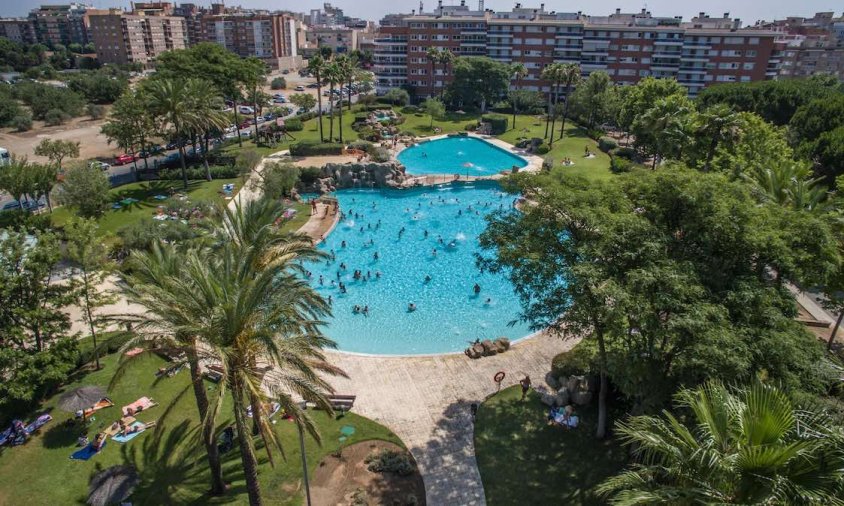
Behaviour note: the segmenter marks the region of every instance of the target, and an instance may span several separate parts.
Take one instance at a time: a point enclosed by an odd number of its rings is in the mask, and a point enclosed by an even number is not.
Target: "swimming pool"
[[[440,139],[421,143],[400,152],[397,160],[404,165],[410,174],[457,174],[475,176],[484,176],[493,175],[516,166],[522,168],[529,164],[526,160],[492,144],[481,139],[470,137],[447,137]]]
[[[325,298],[331,297],[333,314],[323,331],[345,351],[389,355],[457,352],[466,349],[469,341],[505,336],[513,340],[531,333],[525,324],[507,325],[518,316],[519,302],[508,279],[500,274],[481,273],[476,266],[474,254],[478,251],[478,236],[486,227],[485,216],[494,210],[511,208],[513,199],[491,182],[479,182],[469,185],[448,185],[405,190],[342,190],[335,193],[345,217],[318,248],[334,256],[334,260],[309,265],[312,286]],[[354,312],[355,305],[369,308],[368,314]],[[474,294],[474,284],[480,286],[480,294]],[[410,303],[416,304],[416,311],[407,310]],[[355,270],[362,272],[360,279],[355,279]],[[341,281],[347,291],[342,294]]]

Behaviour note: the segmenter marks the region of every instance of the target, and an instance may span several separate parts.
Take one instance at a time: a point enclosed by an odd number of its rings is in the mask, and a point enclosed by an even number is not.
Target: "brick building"
[[[33,22],[27,18],[0,18],[0,37],[4,37],[16,42],[24,44],[34,44],[38,42],[38,36]]]
[[[374,59],[377,91],[381,93],[392,87],[407,85],[420,97],[435,94],[450,82],[449,70],[438,65],[433,68],[426,55],[428,47],[446,48],[458,56],[487,56],[503,63],[520,62],[528,68],[528,76],[512,85],[521,89],[549,92],[551,84],[541,79],[543,67],[555,62],[578,63],[585,77],[593,71],[605,71],[617,84],[633,84],[647,76],[677,79],[693,96],[705,86],[721,82],[740,82],[764,80],[776,76],[779,54],[774,46],[775,32],[761,29],[742,29],[739,21],[728,17],[710,18],[702,14],[686,24],[679,18],[658,18],[645,11],[629,14],[618,11],[608,16],[587,16],[580,13],[546,12],[544,4],[537,8],[524,8],[519,4],[510,12],[483,11],[482,2],[477,10],[471,10],[462,0],[459,6],[438,6],[434,12],[384,19],[376,39]]]
[[[60,44],[65,45],[76,43],[84,45],[91,41],[89,34],[89,16],[93,14],[102,13],[106,11],[94,9],[90,6],[74,3],[64,5],[43,5],[31,11],[28,17],[34,26],[37,35],[38,41],[49,46]]]
[[[183,49],[187,47],[187,33],[185,19],[176,16],[127,14],[117,9],[113,9],[107,14],[90,15],[91,33],[99,61],[105,64],[118,64],[139,63],[146,67],[153,66],[155,58],[163,52],[175,49]]]
[[[214,42],[243,57],[256,57],[261,59],[272,69],[296,68],[301,61],[298,44],[298,33],[300,29],[300,22],[291,15],[285,14],[250,12],[236,12],[207,15],[201,16],[201,36],[204,41]]]

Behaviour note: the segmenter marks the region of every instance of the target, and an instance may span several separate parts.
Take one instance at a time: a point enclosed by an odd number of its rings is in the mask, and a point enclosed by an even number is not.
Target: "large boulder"
[[[562,387],[557,390],[557,398],[560,406],[564,406],[570,403],[570,392],[566,387]]]
[[[549,393],[542,393],[540,397],[541,402],[546,405],[550,407],[554,407],[556,405],[557,397],[556,395],[553,395]]]
[[[560,385],[555,376],[553,372],[553,371],[549,372],[545,375],[545,381],[548,385],[550,387],[555,390],[559,389]]]
[[[590,403],[592,399],[593,394],[587,390],[583,390],[579,391],[571,392],[571,400],[574,404],[582,406]]]
[[[492,341],[487,338],[480,343],[483,348],[485,356],[488,356],[497,354],[497,350]]]
[[[473,344],[465,351],[466,355],[470,358],[475,359],[482,358],[484,351],[483,347],[479,344]]]

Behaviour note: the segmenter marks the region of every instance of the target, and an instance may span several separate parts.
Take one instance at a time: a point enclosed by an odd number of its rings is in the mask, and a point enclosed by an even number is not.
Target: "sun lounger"
[[[124,416],[133,415],[137,413],[158,405],[155,401],[147,397],[143,397],[129,405],[123,407],[122,412]]]
[[[87,417],[99,410],[102,409],[113,406],[115,404],[108,398],[103,398],[90,408],[84,411],[84,416]]]
[[[46,413],[41,415],[34,421],[25,427],[26,434],[31,434],[39,429],[52,420],[52,416]]]
[[[222,380],[223,376],[223,370],[221,366],[215,365],[209,365],[203,375],[205,377],[214,383],[218,383]]]
[[[354,403],[356,399],[356,395],[344,395],[336,394],[327,396],[328,399],[333,409],[341,411],[348,411],[352,408]]]
[[[87,461],[100,451],[94,449],[93,443],[89,443],[88,445],[81,449],[73,453],[69,458],[73,460],[78,460]],[[106,444],[104,441],[102,445],[99,450],[102,450]]]

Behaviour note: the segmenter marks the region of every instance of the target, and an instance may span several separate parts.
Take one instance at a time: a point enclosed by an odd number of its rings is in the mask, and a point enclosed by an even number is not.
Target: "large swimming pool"
[[[397,160],[404,165],[410,174],[457,174],[473,176],[484,176],[493,175],[505,170],[511,170],[514,166],[521,168],[527,166],[528,162],[520,157],[481,139],[470,137],[446,137],[441,139],[421,143],[400,152]]]
[[[501,192],[493,182],[479,182],[467,186],[453,185],[404,190],[343,190],[335,193],[345,217],[318,248],[333,256],[332,260],[309,266],[312,284],[324,298],[331,297],[333,314],[324,330],[345,351],[386,355],[444,353],[464,350],[470,341],[503,336],[516,340],[530,333],[525,324],[507,325],[518,316],[519,303],[506,276],[479,272],[475,262],[479,235],[486,227],[485,216],[494,210],[511,208],[514,198]],[[413,311],[407,309],[411,303],[417,308]],[[474,290],[476,284],[481,288],[477,295]],[[357,280],[355,271],[361,271]]]

